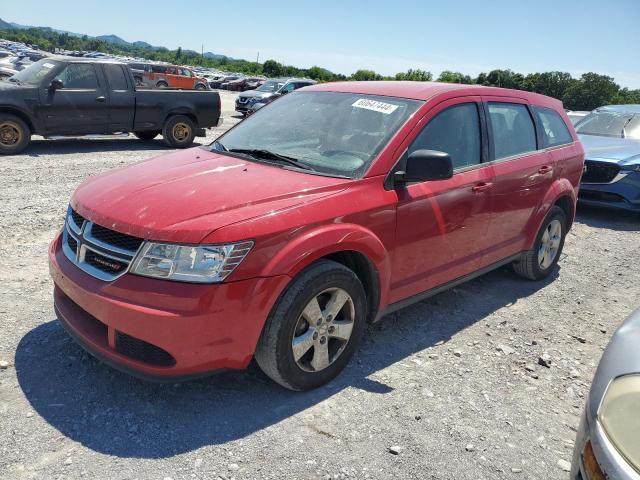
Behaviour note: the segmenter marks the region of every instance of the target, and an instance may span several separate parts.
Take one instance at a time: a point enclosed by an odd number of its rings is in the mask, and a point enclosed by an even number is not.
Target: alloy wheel
[[[354,302],[351,297],[345,290],[338,288],[330,288],[317,295],[309,301],[299,318],[293,335],[292,344],[293,357],[300,369],[309,372],[317,372],[323,370],[337,360],[344,350],[351,336],[354,324],[355,316]]]
[[[558,219],[554,219],[548,225],[543,234],[538,252],[538,263],[541,269],[545,270],[551,266],[558,253],[562,237],[562,224]]]
[[[173,136],[176,141],[182,142],[186,141],[189,137],[191,133],[191,129],[187,124],[183,123],[176,123],[173,128]]]

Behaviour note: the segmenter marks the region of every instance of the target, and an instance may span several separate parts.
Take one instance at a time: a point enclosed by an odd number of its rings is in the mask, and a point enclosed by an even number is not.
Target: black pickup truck
[[[136,88],[134,78],[128,65],[113,61],[59,57],[48,57],[36,62],[26,69],[0,83],[0,154],[15,154],[27,148],[32,134],[45,136],[77,136],[91,134],[107,134],[132,131],[140,140],[151,140],[161,133],[168,144],[176,148],[184,148],[191,145],[195,136],[204,136],[204,129],[218,125],[220,119],[221,107],[219,93],[210,91],[146,90]]]

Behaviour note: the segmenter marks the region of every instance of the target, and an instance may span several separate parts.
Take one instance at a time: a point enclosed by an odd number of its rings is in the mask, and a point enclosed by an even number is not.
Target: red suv
[[[231,129],[209,147],[195,147],[87,179],[72,196],[63,231],[51,244],[49,256],[55,287],[55,308],[60,322],[84,348],[110,365],[142,377],[172,380],[202,375],[219,369],[244,369],[254,357],[269,377],[291,390],[315,388],[336,376],[350,360],[368,322],[502,265],[511,264],[518,275],[537,281],[553,271],[572,221],[585,153],[559,101],[536,94],[488,87],[408,82],[350,82],[311,86],[282,97]]]

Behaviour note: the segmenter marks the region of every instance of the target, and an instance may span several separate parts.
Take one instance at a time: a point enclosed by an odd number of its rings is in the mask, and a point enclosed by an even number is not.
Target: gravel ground
[[[130,138],[94,140],[35,141],[25,155],[0,158],[0,361],[9,362],[0,372],[0,478],[99,478],[120,479],[407,478],[433,479],[568,478],[562,461],[569,461],[580,413],[599,357],[613,330],[640,302],[640,283],[636,264],[640,254],[640,217],[581,208],[555,275],[540,284],[521,280],[504,268],[406,309],[369,328],[361,348],[345,372],[329,385],[308,393],[293,393],[279,388],[252,366],[249,370],[176,385],[157,385],[138,381],[98,363],[69,339],[55,320],[52,303],[52,287],[47,268],[47,245],[61,226],[68,199],[77,185],[89,175],[167,152],[161,139],[148,145]],[[234,123],[231,94],[223,93],[225,128]],[[539,365],[538,358],[547,353],[551,368]],[[220,132],[210,132],[207,143]]]

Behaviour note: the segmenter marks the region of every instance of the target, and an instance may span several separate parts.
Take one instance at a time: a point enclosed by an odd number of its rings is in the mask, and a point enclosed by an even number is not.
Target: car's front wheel
[[[563,248],[566,234],[567,224],[567,218],[565,212],[559,207],[553,206],[547,215],[536,237],[533,249],[527,252],[517,261],[513,263],[514,270],[518,275],[531,280],[539,280],[548,276],[557,264]]]
[[[256,361],[266,375],[281,385],[292,390],[309,390],[328,382],[339,374],[351,358],[364,331],[367,305],[365,292],[359,279],[353,271],[337,262],[322,260],[312,265],[295,278],[275,305],[266,322],[255,353]]]

